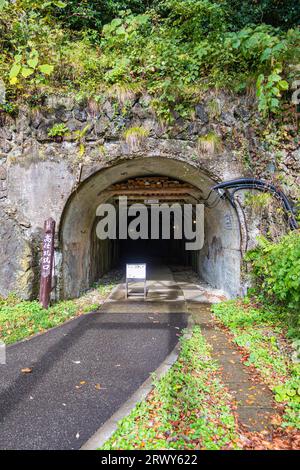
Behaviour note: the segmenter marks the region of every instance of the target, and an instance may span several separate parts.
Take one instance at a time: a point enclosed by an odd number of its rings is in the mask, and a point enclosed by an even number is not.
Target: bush
[[[271,25],[249,19],[240,27],[233,27],[232,12],[230,2],[213,0],[171,0],[142,2],[138,0],[111,0],[78,2],[19,0],[13,3],[4,0],[0,0],[0,73],[10,101],[20,96],[30,99],[31,95],[56,90],[77,92],[81,96],[101,97],[105,91],[115,89],[147,91],[152,97],[152,106],[163,120],[171,120],[179,114],[183,118],[191,116],[192,109],[205,90],[210,88],[227,89],[237,93],[256,85],[259,111],[266,118],[281,111],[283,103],[290,99],[288,90],[298,74],[300,33],[297,27],[284,31]]]
[[[295,79],[292,64],[298,64],[298,45],[300,37],[298,29],[284,33],[268,25],[251,26],[236,32],[230,32],[226,11],[217,3],[206,0],[187,1],[177,0],[168,0],[163,3],[167,9],[160,15],[153,11],[138,15],[125,13],[104,27],[102,39],[100,43],[101,59],[98,63],[98,70],[102,70],[102,82],[111,86],[115,84],[141,83],[153,97],[153,104],[157,112],[165,119],[175,111],[185,118],[189,108],[188,104],[198,99],[202,91],[210,87],[225,88],[238,92],[256,83],[259,108],[263,116],[268,117],[270,113],[277,113],[280,109],[290,82]]]
[[[246,258],[252,262],[252,273],[255,280],[256,290],[263,294],[265,299],[283,306],[288,309],[292,322],[296,328],[300,326],[299,318],[300,304],[300,233],[298,229],[281,238],[280,243],[272,243],[261,237],[259,246],[248,253]]]
[[[256,24],[263,23],[269,24],[275,27],[279,27],[283,29],[288,29],[299,24],[300,20],[300,4],[298,0],[229,0],[225,0],[227,8],[231,13],[232,28],[241,28],[250,23]],[[223,3],[224,3],[224,0],[218,0]]]
[[[129,9],[135,13],[139,13],[143,12],[152,5],[153,1],[149,0],[84,0],[69,0],[66,2],[66,7],[60,11],[56,10],[56,15],[61,21],[62,25],[70,28],[76,31],[86,29],[94,29],[99,31],[103,26],[105,24],[109,22],[118,15],[120,11]]]
[[[69,132],[69,130],[67,126],[63,123],[57,123],[53,125],[51,129],[48,130],[48,136],[51,137],[62,137],[68,134]]]

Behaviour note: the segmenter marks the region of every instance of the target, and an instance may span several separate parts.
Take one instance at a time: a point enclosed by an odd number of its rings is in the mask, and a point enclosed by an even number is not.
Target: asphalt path
[[[184,312],[172,311],[161,313],[148,312],[146,303],[136,313],[112,313],[102,310],[81,316],[47,332],[22,342],[7,347],[7,365],[0,365],[0,449],[79,449],[96,431],[139,387],[164,360],[176,345],[180,331],[187,325],[187,317]],[[31,372],[21,372],[25,368],[30,368]]]

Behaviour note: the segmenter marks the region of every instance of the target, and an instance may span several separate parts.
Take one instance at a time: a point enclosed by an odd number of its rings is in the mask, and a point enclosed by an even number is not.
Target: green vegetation
[[[85,151],[84,139],[86,135],[90,128],[90,126],[88,125],[81,130],[77,130],[74,132],[75,138],[76,141],[79,146],[79,157],[81,157],[84,155]]]
[[[76,304],[72,301],[60,302],[46,310],[42,308],[38,301],[22,301],[11,297],[7,300],[1,299],[0,308],[0,338],[7,344],[13,343],[20,340],[58,325],[69,319],[75,317],[78,313]]]
[[[52,93],[70,93],[95,108],[110,95],[117,113],[118,105],[124,117],[135,98],[143,96],[162,121],[171,122],[179,117],[194,119],[194,105],[210,94],[207,111],[211,119],[218,120],[222,114],[222,102],[209,90],[231,92],[256,97],[261,120],[252,121],[253,141],[259,136],[263,139],[266,153],[296,146],[298,138],[291,122],[291,95],[293,82],[299,78],[300,48],[300,0],[66,0],[0,0],[0,75],[5,87],[6,102],[0,102],[0,112],[16,116],[19,105],[25,102],[34,108],[44,104],[46,97]],[[275,400],[286,407],[282,425],[299,428],[300,396],[299,362],[300,338],[300,233],[296,231],[284,237],[276,245],[261,237],[259,246],[247,254],[247,260],[251,262],[254,285],[250,298],[214,305],[213,310],[219,321],[229,329],[245,357],[245,364],[257,369],[274,394]],[[197,449],[238,448],[237,429],[231,405],[232,401],[218,377],[218,368],[198,327],[195,327],[191,339],[182,338],[180,359],[161,380],[156,380],[154,391],[121,422],[117,431],[105,445],[104,449]],[[46,310],[36,301],[21,301],[12,295],[5,299],[0,298],[0,338],[9,344],[58,325],[71,318],[97,308],[115,284],[110,281],[79,299],[56,303]],[[198,151],[210,154],[218,153],[222,147],[222,137],[208,129],[197,139]],[[132,149],[137,149],[150,132],[137,124],[123,132],[123,138]],[[245,202],[256,210],[270,204],[270,194],[247,194]],[[57,122],[48,131],[48,136],[58,141],[71,132],[64,123]],[[85,138],[90,128],[86,127],[73,132],[80,158],[85,154]],[[248,142],[235,141],[244,151],[250,169],[256,155],[250,155]],[[105,157],[105,147],[101,144],[98,151]]]
[[[152,0],[84,0],[68,0],[65,4],[63,11],[57,11],[55,12],[58,19],[72,30],[101,30],[104,24],[110,22],[113,18],[118,16],[120,12],[129,9],[134,13],[141,13],[145,11],[156,2]]]
[[[167,0],[142,2],[138,0],[116,1],[109,0],[80,2],[75,0],[69,2],[51,1],[17,0],[13,3],[4,0],[0,0],[0,71],[7,88],[8,102],[56,91],[75,92],[80,97],[90,97],[101,100],[103,93],[118,89],[141,93],[146,90],[152,99],[152,106],[160,117],[166,120],[172,120],[174,115],[189,116],[193,105],[208,88],[227,89],[238,93],[256,86],[259,110],[264,118],[277,114],[286,100],[290,101],[289,89],[298,72],[300,34],[298,26],[299,16],[299,2],[289,0],[289,9],[283,1],[272,2],[205,0]]]
[[[195,327],[191,339],[181,338],[181,352],[178,360],[165,376],[159,380],[155,380],[155,388],[148,397],[146,401],[139,403],[129,416],[120,421],[117,431],[113,435],[104,445],[102,449],[213,449],[220,449],[237,448],[238,439],[234,415],[230,404],[232,399],[226,391],[217,374],[218,368],[217,363],[211,358],[210,349],[203,337],[199,327]]]
[[[127,144],[133,149],[137,149],[139,146],[149,134],[148,130],[140,126],[135,126],[137,127],[132,127],[128,129],[127,128],[124,132],[123,136]]]
[[[222,143],[221,139],[218,135],[213,132],[211,132],[207,134],[198,138],[198,147],[199,151],[204,153],[213,155],[214,154],[218,152],[222,149]]]
[[[253,365],[260,373],[263,379],[274,393],[276,402],[285,404],[285,413],[283,419],[283,426],[292,426],[300,429],[300,323],[299,319],[300,299],[300,231],[294,231],[285,236],[277,243],[272,243],[262,238],[258,247],[247,254],[247,258],[252,263],[252,275],[255,283],[251,298],[225,302],[213,306],[213,311],[218,319],[230,330],[234,337],[234,341],[247,352],[245,364],[249,366]]]
[[[69,133],[69,129],[68,128],[65,124],[61,123],[57,123],[53,125],[51,129],[49,129],[48,134],[49,137],[62,137],[68,134]]]
[[[282,425],[300,429],[300,350],[293,352],[292,346],[285,338],[286,329],[285,318],[280,311],[274,307],[266,307],[256,304],[246,298],[242,300],[225,302],[213,306],[213,311],[218,319],[227,327],[233,335],[235,343],[246,351],[245,366],[254,366],[259,372],[265,382],[273,392],[276,401],[285,405],[285,410]],[[299,347],[299,342],[295,342],[294,347]]]
[[[300,6],[298,1],[292,0],[227,0],[226,2],[230,8],[233,27],[243,27],[250,23],[257,24],[263,23],[284,29],[288,29],[300,24]]]
[[[252,274],[256,288],[255,292],[259,299],[264,303],[272,303],[280,306],[287,323],[290,328],[290,334],[300,336],[300,320],[299,316],[300,306],[300,233],[298,230],[291,232],[285,236],[277,243],[272,243],[261,237],[259,246],[247,254],[247,259],[252,262]]]
[[[23,301],[18,299],[16,295],[12,294],[5,299],[0,297],[0,340],[3,340],[6,344],[10,344],[28,337],[34,334],[46,331],[50,328],[60,325],[66,321],[82,314],[87,313],[100,308],[100,305],[109,294],[113,288],[120,279],[120,273],[115,273],[111,278],[109,274],[102,278],[101,283],[78,299],[58,302],[54,304],[47,310],[43,308],[38,301]]]
[[[270,207],[273,202],[273,197],[270,193],[266,192],[247,192],[245,195],[245,205],[249,206],[255,210],[262,209],[266,207]]]

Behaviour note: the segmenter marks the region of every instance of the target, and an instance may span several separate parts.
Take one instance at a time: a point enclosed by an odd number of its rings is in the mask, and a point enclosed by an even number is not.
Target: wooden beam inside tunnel
[[[158,199],[156,196],[152,198],[148,196],[143,194],[144,195],[131,195],[127,196],[128,202],[131,204],[135,202],[139,202],[143,201],[145,205],[146,204],[153,204],[156,202],[149,202],[151,201],[155,201],[168,203],[172,204],[176,202],[180,204],[186,204],[184,203],[194,204],[198,203],[198,199],[193,196],[187,195],[178,196],[174,195],[160,195]],[[119,196],[117,195],[112,197],[117,201]]]
[[[168,201],[172,201],[196,203],[201,199],[202,191],[189,184],[177,180],[169,179],[168,177],[161,176],[157,177],[141,177],[127,180],[127,181],[115,184],[111,186],[105,191],[102,193],[108,198],[116,198],[122,196],[127,196],[129,200],[141,200],[149,198],[159,198],[159,200]]]

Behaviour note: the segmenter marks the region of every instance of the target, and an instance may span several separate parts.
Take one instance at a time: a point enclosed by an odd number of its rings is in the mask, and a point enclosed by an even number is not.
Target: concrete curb
[[[113,414],[79,450],[96,450],[102,447],[104,443],[108,440],[117,429],[119,421],[130,414],[130,413],[137,404],[146,398],[153,388],[152,377],[150,376],[127,401],[120,407],[118,411]],[[158,379],[162,378],[174,364],[177,360],[180,352],[180,344],[178,343],[173,350],[156,370],[151,374],[155,374]],[[185,335],[184,333],[183,338],[191,338],[192,329],[194,322],[191,315],[187,313],[188,317],[188,321]]]

